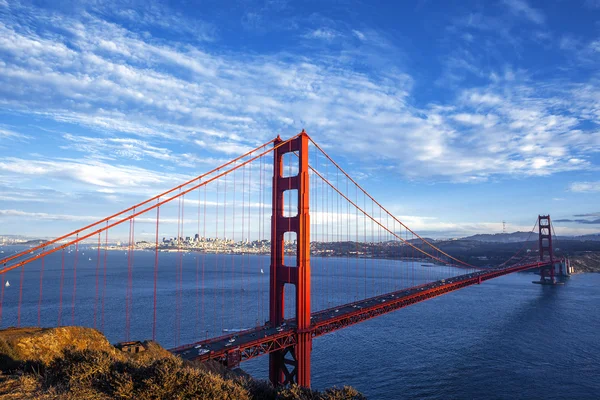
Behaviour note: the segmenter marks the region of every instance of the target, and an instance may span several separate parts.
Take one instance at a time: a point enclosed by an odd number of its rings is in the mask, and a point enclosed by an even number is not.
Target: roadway
[[[449,278],[414,287],[409,288],[320,311],[313,313],[311,317],[311,333],[314,338],[330,332],[347,327],[392,311],[475,284],[511,273],[523,271],[549,264],[549,262],[540,263],[537,262],[500,269],[488,269]],[[265,325],[178,347],[169,351],[187,360],[207,361],[211,359],[219,361],[231,367],[236,366],[239,362],[291,346],[295,345],[295,325],[293,320],[286,320],[280,327]]]

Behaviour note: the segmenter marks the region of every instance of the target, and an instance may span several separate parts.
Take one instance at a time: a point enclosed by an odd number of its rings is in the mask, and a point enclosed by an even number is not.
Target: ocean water
[[[550,287],[531,284],[537,276],[530,274],[513,274],[427,301],[316,339],[313,344],[312,363],[313,388],[352,385],[372,399],[517,399],[600,399],[600,274],[574,275],[562,286]],[[112,342],[128,339],[147,339],[152,337],[154,314],[154,252],[133,252],[130,323],[127,336],[126,310],[128,265],[126,252],[107,251],[106,285],[104,281],[104,254],[87,247],[77,252],[76,286],[74,280],[75,251],[65,253],[64,272],[61,253],[45,257],[42,277],[41,262],[3,274],[10,286],[3,289],[1,327],[16,326],[21,312],[21,326],[38,325],[56,326],[60,316],[62,325],[73,324],[100,327]],[[221,334],[224,329],[247,328],[265,322],[268,312],[268,257],[160,253],[157,284],[156,339],[167,348]],[[327,259],[312,258],[313,309],[318,310],[384,292],[465,272],[456,269],[405,261]],[[262,357],[242,364],[243,369],[258,378],[267,378],[267,357]],[[293,293],[290,289],[286,302],[287,313],[291,312]],[[20,249],[14,246],[2,247],[5,255]],[[40,276],[43,300],[40,304]]]

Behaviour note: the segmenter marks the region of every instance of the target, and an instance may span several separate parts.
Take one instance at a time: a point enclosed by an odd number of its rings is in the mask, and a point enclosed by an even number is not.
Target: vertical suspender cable
[[[101,331],[104,331],[105,313],[105,298],[106,292],[107,270],[107,265],[108,243],[108,228],[105,231],[105,245],[104,249],[103,282],[102,298],[101,313]],[[108,227],[109,222],[107,219],[106,224]]]
[[[225,178],[224,185],[223,212],[223,241],[226,246],[227,240],[226,232],[227,212],[227,192],[228,182]],[[221,268],[222,274],[221,279],[222,277],[222,283],[221,281],[222,287],[221,294],[222,306],[221,310],[225,313],[225,274],[226,258],[224,255],[223,263],[223,267]],[[221,320],[221,332],[223,332],[224,326],[224,320],[225,316],[223,313]]]
[[[60,280],[59,301],[59,306],[58,317],[57,326],[61,327],[63,298],[64,279],[64,275],[65,255],[65,250],[63,247],[62,251],[61,262],[61,275]]]
[[[5,285],[4,274],[2,274],[1,279],[0,299],[0,327],[2,327],[2,313],[3,305],[4,291]]]
[[[178,296],[177,300],[178,304],[177,311],[177,343],[180,344],[181,328],[181,322],[183,287],[183,253],[182,244],[180,242],[179,257],[179,271],[178,292]],[[184,216],[185,208],[185,195],[182,195],[181,198],[181,225],[180,223],[181,230],[180,239],[182,243],[184,241],[184,228],[185,220]]]
[[[97,313],[98,309],[99,289],[99,277],[100,263],[101,241],[101,233],[98,233],[97,250],[96,270],[95,271],[96,276],[95,283],[95,287],[94,310],[94,315],[93,324],[95,330],[97,327]]]
[[[17,327],[20,327],[21,316],[22,298],[22,292],[24,277],[24,266],[22,266],[21,269],[20,274],[19,295],[18,306],[18,310]]]
[[[359,252],[359,211],[357,207],[355,207],[356,214],[355,223],[356,238],[355,245],[356,252],[355,263],[356,287],[356,299],[359,300],[359,260],[358,256]],[[355,204],[358,204],[358,189],[355,184]]]
[[[263,285],[263,281],[262,276],[264,271],[263,268],[263,256],[262,252],[263,240],[264,207],[263,202],[264,187],[263,186],[263,157],[261,156],[259,160],[259,190],[258,194],[259,208],[259,213],[258,236],[260,249],[259,252],[259,265],[260,271],[259,280],[259,288],[258,286],[259,295],[257,301],[257,306],[259,318],[260,323],[256,325],[263,324],[264,309],[263,311],[263,290],[262,292]]]
[[[231,300],[232,314],[231,323],[234,321],[241,326],[240,320],[241,314],[236,316],[238,303],[236,305],[235,296],[236,292],[235,287],[235,254],[231,251]],[[236,180],[237,170],[233,172],[232,205],[232,236],[231,238],[233,246],[235,246],[235,242],[236,212],[236,187],[237,183]],[[245,166],[241,167],[242,173],[242,178],[244,174],[243,173]],[[240,293],[240,297],[243,303],[243,293]],[[241,238],[243,242],[243,225],[242,228],[242,236]],[[243,256],[241,260],[243,271]],[[244,209],[242,204],[242,214]],[[242,187],[242,195],[243,193],[243,185]],[[243,223],[243,217],[242,219],[242,225]]]
[[[363,243],[365,247],[365,254],[367,250],[367,220],[366,215],[367,214],[363,215]],[[363,261],[364,269],[364,296],[365,298],[369,297],[367,294],[367,259],[368,258],[364,257],[364,263]],[[366,197],[364,193],[363,194],[363,208],[366,213]]]
[[[201,191],[199,187],[198,192],[197,217],[197,226],[196,233],[194,237],[194,241],[196,264],[196,310],[195,333],[195,337],[197,341],[200,336],[200,270],[200,256],[199,252],[200,238],[200,229]],[[199,178],[199,183],[201,181]]]
[[[156,342],[156,334],[157,312],[157,288],[158,272],[159,250],[159,227],[160,211],[160,207],[157,207],[156,216],[155,248],[153,286],[153,312],[152,335],[152,340]],[[160,198],[158,198],[156,202],[160,202]]]
[[[128,341],[130,336],[131,320],[131,315],[133,311],[133,272],[135,256],[135,248],[136,244],[135,239],[135,218],[131,218],[132,226],[132,246],[131,265],[128,277],[129,302],[129,318],[127,322],[127,333]],[[135,207],[134,210],[135,213]]]
[[[43,277],[45,262],[45,257],[42,257],[41,261],[40,278],[39,296],[38,307],[38,314],[37,323],[38,327],[41,327],[41,310],[43,291]]]
[[[73,268],[73,289],[72,296],[71,319],[71,324],[75,326],[75,305],[76,295],[77,273],[77,267],[79,248],[79,242],[77,241],[75,245],[75,254]],[[78,234],[77,237],[78,239]]]
[[[202,280],[201,299],[201,303],[202,311],[201,309],[202,325],[203,330],[206,328],[205,307],[204,290],[205,292],[205,271],[206,249],[205,247],[207,243],[206,240],[206,200],[207,198],[206,185],[204,186],[203,217],[203,233],[202,244],[203,248],[202,249]]]
[[[134,240],[133,235],[133,219],[129,219],[129,242],[127,260],[127,281],[126,285],[125,308],[125,340],[128,341],[129,339],[130,317],[130,286],[131,272],[131,268],[133,253]],[[132,210],[132,213],[135,213],[135,210]]]
[[[220,179],[216,179],[216,191],[215,214],[215,238],[213,244],[216,245],[219,238],[219,200]],[[215,253],[215,277],[218,273],[220,268],[220,254],[217,250]],[[217,303],[217,294],[218,288],[216,284],[213,293],[213,307],[216,311]],[[216,328],[218,322],[217,317],[218,313],[213,311],[213,328]],[[221,275],[220,283],[223,284],[223,276]]]
[[[175,265],[175,319],[174,323],[175,327],[175,342],[177,347],[179,343],[179,283],[180,278],[179,275],[180,272],[179,263],[182,257],[181,252],[181,232],[180,228],[181,222],[181,214],[182,198],[178,196],[178,209],[177,232],[177,261]]]
[[[247,269],[250,270],[250,256],[248,252],[248,247],[251,234],[250,227],[251,229],[251,217],[250,213],[252,186],[252,166],[250,166],[248,172],[248,199],[247,203],[248,209],[247,214],[248,221],[246,225],[248,230],[245,239],[246,246],[245,250],[245,254],[242,254],[242,257],[246,256],[246,261]],[[242,293],[246,292],[245,291],[244,284],[245,278],[244,273],[244,269],[242,269]],[[243,300],[241,309],[242,311],[242,316],[244,308],[243,308],[246,303]]]

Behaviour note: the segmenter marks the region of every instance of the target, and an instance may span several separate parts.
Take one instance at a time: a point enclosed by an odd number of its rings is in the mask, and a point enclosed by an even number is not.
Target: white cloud
[[[315,39],[320,39],[330,41],[337,37],[341,36],[341,34],[334,30],[327,28],[320,28],[312,31],[306,34],[305,37]]]
[[[0,125],[0,137],[5,138],[20,139],[24,139],[29,137],[27,136],[9,129],[4,128]]]
[[[600,181],[583,181],[581,182],[574,182],[570,184],[569,189],[571,192],[586,193],[600,192]]]
[[[10,218],[19,220],[28,219],[26,220],[49,221],[66,221],[88,223],[98,221],[104,218],[99,216],[74,215],[70,214],[56,214],[40,212],[30,212],[12,209],[0,209],[0,219],[4,218],[5,219]],[[156,219],[155,215],[145,216],[146,214],[134,218],[135,224],[156,224]],[[160,224],[179,224],[183,222],[175,218],[164,218],[160,218]],[[185,225],[197,225],[197,220],[190,218],[182,220]],[[120,223],[120,228],[127,227],[127,222]],[[119,225],[116,227],[110,228],[110,232],[119,229]],[[148,213],[152,214],[154,213],[151,209]],[[90,232],[84,232],[81,234],[85,234]],[[120,218],[128,217],[125,215]],[[100,226],[93,229],[98,229]]]
[[[591,168],[588,153],[600,149],[600,132],[581,128],[581,122],[600,122],[600,102],[597,83],[541,82],[530,79],[526,73],[508,68],[490,73],[476,72],[481,79],[489,79],[488,83],[455,92],[457,97],[445,104],[412,105],[413,78],[402,71],[386,69],[385,73],[360,73],[352,69],[352,60],[290,55],[283,53],[266,56],[243,54],[212,54],[188,44],[156,40],[107,22],[93,14],[75,18],[37,12],[27,16],[41,27],[32,31],[24,22],[28,18],[0,21],[0,51],[4,55],[0,64],[0,106],[27,114],[33,113],[62,122],[81,124],[107,132],[103,139],[73,135],[65,136],[67,147],[102,158],[154,159],[172,165],[194,166],[204,159],[194,152],[216,151],[228,156],[241,153],[281,133],[285,137],[305,128],[321,144],[354,157],[394,164],[399,173],[410,178],[434,177],[443,180],[477,182],[494,175],[540,175]],[[353,31],[355,36],[388,48],[392,45],[373,32]],[[523,1],[508,1],[508,5],[523,15],[536,15]],[[169,150],[168,141],[192,145],[183,155]],[[68,31],[70,36],[44,32],[43,27],[51,23]],[[332,33],[322,28],[320,34]]]
[[[71,134],[63,134],[63,138],[68,142],[60,148],[79,151],[84,153],[89,157],[96,157],[102,159],[129,159],[138,161],[145,159],[152,159],[161,161],[181,167],[196,167],[199,165],[206,165],[215,166],[230,161],[226,158],[218,159],[211,157],[199,157],[192,152],[182,153],[175,153],[165,146],[161,147],[151,145],[148,141],[134,138],[114,137],[97,137],[79,136]]]
[[[475,114],[460,113],[453,116],[455,120],[469,125],[482,126],[486,128],[490,128],[496,124],[498,118],[492,114],[483,115]]]
[[[217,34],[217,30],[213,25],[201,20],[189,18],[187,15],[177,12],[167,6],[163,2],[152,0],[145,0],[143,3],[144,7],[133,8],[141,3],[135,1],[101,0],[95,0],[92,2],[82,4],[87,8],[89,12],[110,18],[129,22],[138,29],[157,28],[177,33],[201,42],[210,42],[215,41]]]
[[[516,15],[521,16],[529,20],[534,23],[539,24],[543,24],[545,21],[545,15],[540,11],[532,7],[528,4],[526,0],[504,0],[504,2],[508,7],[511,12]]]
[[[69,215],[59,214],[52,214],[37,212],[28,212],[19,210],[9,209],[0,209],[0,218],[9,218],[11,217],[21,219],[45,220],[48,221],[63,221],[86,222],[90,222],[101,219],[96,217],[86,216]]]
[[[195,143],[199,146],[203,148],[207,148],[230,155],[238,155],[243,154],[252,150],[252,147],[243,145],[235,142],[225,142],[217,140],[211,142],[210,146],[206,141],[200,140],[196,140]]]
[[[352,30],[353,34],[359,39],[364,41],[366,38],[365,34],[360,31],[356,30]]]
[[[186,181],[189,177],[181,175],[168,175],[133,166],[123,165],[112,165],[98,161],[58,160],[47,161],[43,160],[32,160],[9,157],[5,157],[0,163],[0,171],[12,175],[29,176],[33,178],[55,179],[82,184],[107,188],[120,188],[126,190],[137,190],[141,188],[172,186],[176,183]]]

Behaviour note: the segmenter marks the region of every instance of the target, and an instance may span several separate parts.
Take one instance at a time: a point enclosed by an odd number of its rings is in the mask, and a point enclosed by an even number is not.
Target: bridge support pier
[[[272,326],[280,326],[284,321],[284,296],[286,284],[296,285],[295,325],[284,329],[295,329],[295,346],[269,354],[269,374],[271,382],[275,385],[296,383],[305,387],[310,387],[310,359],[312,347],[312,335],[310,329],[310,296],[311,292],[310,277],[310,225],[309,210],[308,135],[303,131],[298,137],[282,146],[278,147],[282,141],[278,137],[275,142],[273,188],[273,205],[271,225],[270,303],[270,322]],[[284,262],[284,235],[287,231],[296,233],[296,267],[286,266]],[[295,152],[299,158],[298,175],[283,177],[283,154]],[[297,190],[297,216],[284,217],[284,191]]]

